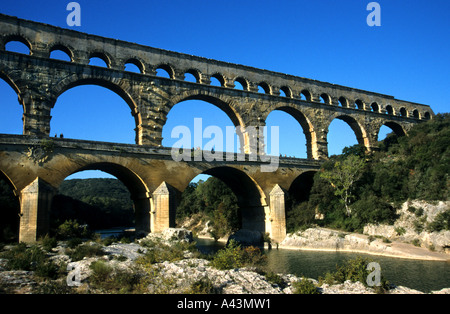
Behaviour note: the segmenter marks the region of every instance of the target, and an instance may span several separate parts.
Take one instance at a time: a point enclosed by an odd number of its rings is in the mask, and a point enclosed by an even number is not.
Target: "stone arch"
[[[331,97],[326,93],[322,93],[321,95],[320,93],[320,102],[326,104],[331,105],[332,103]]]
[[[162,69],[162,70],[166,71],[170,78],[173,79],[175,78],[175,69],[171,65],[167,63],[162,63],[164,64],[160,64],[154,68],[154,72],[157,77],[156,73],[158,69]]]
[[[217,80],[220,84],[220,86],[224,87],[226,83],[225,77],[222,74],[218,73],[213,73],[215,74],[211,75],[211,79],[212,78],[218,79]]]
[[[250,85],[248,81],[248,80],[242,77],[236,77],[233,82],[237,82],[241,84],[243,88],[244,91],[248,91],[250,86]]]
[[[307,89],[303,89],[300,93],[300,95],[299,95],[302,100],[302,96],[304,97],[306,101],[311,102],[312,100],[312,93]]]
[[[293,201],[304,201],[309,198],[309,194],[313,184],[314,178],[316,171],[306,171],[301,174],[294,179],[291,184],[289,188],[288,192],[290,196]]]
[[[281,88],[280,86],[280,91],[284,92],[285,97],[288,98],[292,98],[293,94],[291,89],[287,86],[282,86]]]
[[[21,43],[25,45],[29,50],[29,54],[32,55],[33,53],[33,47],[30,41],[24,36],[20,34],[12,34],[4,37],[3,41],[3,45],[4,49],[6,49],[6,45],[10,42],[12,42],[16,41]]]
[[[88,170],[99,170],[114,176],[125,185],[131,194],[131,198],[134,204],[135,214],[136,233],[150,233],[150,194],[147,185],[137,173],[120,164],[109,162],[94,162],[86,165],[81,165],[76,169],[63,174],[64,178],[60,181],[56,183],[56,187],[58,188],[64,179],[75,173]]]
[[[189,90],[171,99],[171,102],[167,102],[167,108],[163,110],[164,114],[163,121],[163,128],[167,121],[167,115],[169,114],[173,107],[182,102],[190,100],[198,100],[206,102],[218,108],[225,113],[232,122],[235,127],[237,132],[236,132],[239,137],[240,145],[240,150],[244,152],[245,141],[244,136],[241,131],[245,129],[246,125],[243,119],[236,109],[233,100],[223,97],[222,95],[210,94],[204,92],[200,92],[196,90]]]
[[[136,144],[142,145],[142,139],[140,127],[142,124],[143,119],[138,106],[135,100],[139,98],[128,88],[130,87],[121,81],[115,82],[109,80],[102,77],[94,77],[73,75],[61,81],[53,90],[53,98],[54,100],[51,105],[51,108],[53,108],[59,96],[70,89],[80,86],[87,85],[101,86],[115,93],[125,101],[131,110],[131,114],[135,120],[136,130],[136,138],[135,140]]]
[[[393,121],[386,121],[378,128],[376,136],[377,136],[378,139],[378,134],[380,130],[381,126],[385,125],[386,126],[390,128],[398,137],[407,135],[406,134],[406,131],[401,124],[398,123]]]
[[[53,51],[61,51],[67,54],[67,55],[73,63],[74,57],[73,48],[69,48],[67,45],[58,43],[56,43],[52,45],[49,50],[48,54],[49,58],[51,54]]]
[[[101,51],[94,51],[90,53],[89,54],[88,58],[89,60],[92,58],[98,58],[104,61],[106,65],[107,68],[111,68],[113,63],[113,60],[111,56],[105,52]]]
[[[264,82],[260,82],[258,85],[258,87],[261,87],[263,89],[264,93],[270,95],[271,93],[271,88],[268,83]]]
[[[265,213],[264,208],[266,205],[266,197],[263,191],[257,182],[250,176],[242,170],[233,167],[225,166],[220,166],[218,167],[212,167],[202,172],[202,173],[216,177],[225,183],[233,192],[237,198],[239,207],[240,207],[242,219],[242,228],[245,229],[255,230],[265,233]]]
[[[191,68],[191,69],[186,70],[184,73],[186,74],[186,73],[190,74],[195,78],[196,82],[196,83],[200,83],[202,78],[201,72],[199,70]]]
[[[269,114],[274,110],[279,110],[285,112],[291,116],[299,123],[303,130],[303,132],[306,138],[306,142],[307,156],[308,159],[318,159],[317,153],[317,149],[315,146],[317,139],[315,129],[310,119],[306,116],[304,112],[301,111],[294,107],[281,105],[272,109],[267,111],[267,114],[262,119],[266,120]]]
[[[126,61],[124,63],[124,69],[127,64],[132,64],[138,68],[141,74],[144,74],[145,72],[145,68],[144,63],[140,58],[134,57],[133,57],[126,59]]]
[[[0,70],[0,80],[2,80],[8,84],[12,89],[17,96],[17,100],[19,105],[22,107],[22,111],[21,116],[22,118],[20,122],[18,121],[17,123],[17,127],[21,122],[22,128],[22,135],[23,133],[23,128],[24,130],[23,121],[23,114],[25,114],[27,110],[27,106],[24,106],[23,100],[21,98],[21,93],[19,88],[6,72],[8,72],[1,69]]]
[[[0,211],[0,242],[9,241],[16,241],[19,235],[20,213],[20,201],[18,197],[18,192],[14,183],[8,175],[4,171],[0,170],[0,181],[5,182],[8,186],[11,192],[9,195],[4,195],[11,200],[6,203],[6,208],[2,207]],[[15,202],[11,202],[13,198]]]
[[[328,135],[328,129],[330,125],[334,119],[338,119],[343,121],[347,123],[353,131],[356,137],[358,144],[363,146],[368,150],[370,150],[371,144],[363,123],[360,122],[355,118],[349,115],[343,115],[339,113],[336,113],[332,115],[328,121],[327,131],[326,132]]]

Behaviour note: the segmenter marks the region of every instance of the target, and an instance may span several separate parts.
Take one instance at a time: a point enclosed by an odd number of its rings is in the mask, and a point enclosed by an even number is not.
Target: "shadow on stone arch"
[[[147,186],[137,174],[123,166],[112,163],[94,163],[83,167],[72,173],[70,175],[84,171],[91,170],[97,170],[102,171],[111,175],[118,179],[127,189],[129,191],[131,200],[133,204],[135,231],[136,236],[144,235],[150,232],[150,199]],[[51,211],[53,214],[59,210],[58,206],[64,206],[64,202],[66,199],[60,195],[54,197]],[[124,217],[124,222],[130,220],[126,217]],[[127,225],[118,225],[122,227]]]
[[[0,242],[6,243],[17,242],[19,238],[19,225],[20,221],[19,217],[20,211],[20,204],[19,199],[16,194],[16,189],[13,183],[3,171],[0,171]]]
[[[264,207],[265,197],[263,192],[256,182],[245,173],[243,171],[230,167],[222,166],[209,169],[203,172],[203,173],[217,178],[224,182],[232,191],[237,198],[239,208],[242,219],[242,229],[246,229],[258,231],[265,233],[265,216]]]

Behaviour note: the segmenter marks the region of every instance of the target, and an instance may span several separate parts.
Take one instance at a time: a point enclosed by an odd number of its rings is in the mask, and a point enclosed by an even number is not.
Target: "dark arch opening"
[[[193,69],[189,69],[189,70],[185,72],[185,81],[187,81],[195,83],[200,83],[201,77],[199,71]]]
[[[302,90],[300,94],[300,99],[306,101],[311,102],[312,100],[312,94],[307,90]]]
[[[331,103],[331,98],[328,94],[324,93],[323,92],[320,96],[320,102],[326,104],[330,105]]]
[[[290,98],[292,97],[292,93],[290,89],[288,88],[290,87],[284,86],[280,88],[280,96]]]
[[[95,163],[79,169],[67,178],[59,187],[62,193],[55,196],[52,203],[51,216],[51,225],[53,230],[66,220],[76,220],[89,226],[93,230],[116,228],[122,227],[128,229],[135,228],[137,236],[150,232],[150,203],[148,189],[141,179],[132,171],[120,165],[111,163]],[[99,171],[112,175],[105,178],[95,178],[71,179],[75,175],[81,175],[94,170]]]
[[[291,107],[280,107],[273,111],[267,116],[266,120],[267,137],[265,138],[266,142],[266,153],[270,155],[274,155],[274,147],[271,145],[279,144],[278,150],[280,155],[284,157],[309,158],[312,159],[311,144],[312,140],[312,136],[310,131],[311,127],[307,119],[303,113]],[[279,141],[273,144],[270,132],[272,126],[279,127],[279,139],[273,139]]]
[[[257,185],[247,174],[237,169],[230,167],[216,167],[204,171],[203,174],[209,175],[218,178],[228,186],[236,196],[238,205],[240,209],[240,213],[242,220],[242,229],[247,229],[259,231],[263,233],[265,232],[265,214],[263,204],[260,202],[263,197],[261,189]]]
[[[52,110],[51,131],[50,136],[63,134],[64,137],[88,140],[134,144],[139,144],[139,139],[136,127],[140,125],[140,115],[136,113],[137,109],[134,103],[128,94],[119,87],[109,82],[105,81],[92,79],[93,80],[80,80],[67,85],[61,92]],[[127,116],[132,118],[126,119]]]
[[[267,94],[271,94],[271,90],[269,85],[265,82],[261,82],[258,86],[258,92],[260,93]]]
[[[315,219],[315,212],[307,205],[310,198],[310,195],[314,182],[315,171],[307,171],[298,176],[291,184],[288,191],[286,201],[286,222],[287,232],[292,232],[296,231],[301,227],[309,224]]]
[[[0,110],[2,110],[0,121],[0,133],[9,134],[23,134],[23,108],[22,104],[18,100],[18,90],[11,80],[0,72]]]
[[[216,152],[222,151],[227,152],[242,152],[244,140],[240,131],[241,122],[238,116],[228,104],[214,97],[203,95],[193,95],[185,98],[172,107],[166,117],[162,132],[163,141],[162,145],[166,147],[179,147],[187,148],[190,142],[192,148],[196,148],[200,145],[200,149],[211,150],[213,145]],[[180,130],[181,134],[172,134],[175,130]],[[187,140],[185,136],[191,136]],[[212,134],[207,134],[210,130]]]
[[[364,104],[362,100],[359,99],[355,101],[355,104],[356,108],[360,110],[364,110]]]
[[[380,109],[379,105],[375,102],[371,104],[371,109],[373,112],[377,112],[377,114],[380,110]]]
[[[17,242],[19,238],[19,227],[20,221],[19,217],[20,211],[20,204],[19,199],[14,192],[15,188],[13,184],[3,171],[0,171],[0,243],[8,243]]]

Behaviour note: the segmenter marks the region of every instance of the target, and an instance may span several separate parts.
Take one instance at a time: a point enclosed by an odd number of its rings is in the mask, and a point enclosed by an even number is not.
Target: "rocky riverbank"
[[[421,201],[405,202],[397,212],[398,218],[393,225],[367,225],[364,229],[364,234],[351,233],[324,228],[311,228],[290,234],[279,244],[280,248],[330,251],[356,252],[402,258],[422,260],[450,261],[450,231],[446,230],[436,231],[431,231],[437,216],[450,208],[450,202],[439,202],[432,204]]]
[[[307,279],[288,274],[272,274],[262,273],[251,267],[221,270],[212,266],[210,260],[196,256],[192,251],[186,250],[182,252],[181,258],[173,259],[167,255],[168,260],[155,262],[154,258],[149,261],[149,253],[162,247],[177,247],[192,240],[192,235],[189,231],[182,229],[170,229],[163,233],[158,235],[153,234],[148,237],[134,243],[115,243],[105,246],[101,246],[100,255],[84,257],[80,260],[74,261],[67,253],[67,246],[63,243],[52,249],[48,259],[59,265],[65,265],[69,271],[68,275],[53,281],[38,279],[34,271],[14,270],[7,270],[7,259],[0,259],[0,290],[5,293],[109,293],[104,287],[113,277],[121,279],[115,282],[114,293],[128,293],[127,287],[133,286],[133,293],[166,293],[170,294],[189,293],[253,294],[291,294],[297,292],[297,284],[303,280],[307,280],[313,283],[317,292],[324,294],[368,294],[377,293],[374,289],[366,286],[359,282],[346,281],[338,284],[323,284],[319,286],[319,282],[315,279]],[[404,287],[393,287],[386,293],[395,294],[409,294],[422,292]],[[443,289],[431,293],[450,293],[450,289]],[[83,245],[98,246],[97,242]],[[95,283],[103,280],[101,285]]]

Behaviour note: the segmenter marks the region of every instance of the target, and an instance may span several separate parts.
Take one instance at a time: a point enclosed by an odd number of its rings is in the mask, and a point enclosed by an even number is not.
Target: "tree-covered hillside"
[[[450,114],[439,114],[430,121],[416,125],[406,136],[400,137],[391,134],[381,143],[379,151],[369,155],[358,145],[343,150],[343,154],[338,156],[332,156],[315,176],[309,200],[301,203],[294,203],[288,211],[288,229],[290,232],[313,223],[350,231],[361,231],[363,226],[368,223],[392,223],[396,218],[396,207],[404,201],[417,199],[431,201],[448,200],[450,196],[450,183],[449,179],[450,159]],[[315,220],[316,214],[323,214],[324,220]]]

